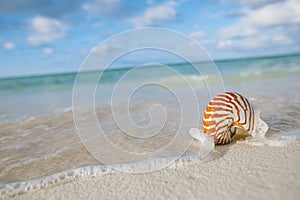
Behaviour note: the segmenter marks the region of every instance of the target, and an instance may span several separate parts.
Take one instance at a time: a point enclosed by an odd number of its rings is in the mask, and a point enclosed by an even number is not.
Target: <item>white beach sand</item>
[[[140,174],[129,174],[123,173],[115,175],[108,175],[74,182],[56,186],[50,189],[30,192],[13,198],[14,199],[117,199],[286,199],[300,199],[300,145],[296,144],[283,147],[272,147],[264,146],[260,147],[243,144],[233,144],[223,156],[217,159],[206,163],[198,164],[191,164],[187,166],[175,169],[164,169],[150,173]]]

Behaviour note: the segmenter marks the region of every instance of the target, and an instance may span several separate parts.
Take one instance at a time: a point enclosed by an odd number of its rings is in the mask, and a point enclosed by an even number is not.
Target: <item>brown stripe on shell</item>
[[[208,105],[205,110],[203,117],[203,129],[205,133],[212,135],[215,139],[215,144],[225,144],[231,142],[234,134],[230,133],[230,127],[233,126],[241,128],[247,131],[250,131],[254,129],[254,112],[253,108],[248,99],[237,93],[233,92],[226,92],[216,96]],[[245,118],[241,121],[241,117]]]

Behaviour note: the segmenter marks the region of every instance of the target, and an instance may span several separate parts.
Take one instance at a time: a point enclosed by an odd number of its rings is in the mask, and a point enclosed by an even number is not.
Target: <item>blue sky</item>
[[[89,1],[77,0],[70,1],[48,0],[11,0],[0,2],[0,77],[62,72],[71,71],[76,71],[90,50],[104,40],[113,35],[125,30],[150,26],[170,28],[190,36],[203,45],[211,57],[216,59],[270,55],[275,54],[286,54],[300,52],[300,0],[190,0],[168,1],[150,0],[145,1],[113,0],[93,0]]]

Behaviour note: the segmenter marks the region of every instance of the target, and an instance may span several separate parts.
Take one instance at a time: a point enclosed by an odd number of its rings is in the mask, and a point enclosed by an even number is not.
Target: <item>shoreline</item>
[[[80,180],[55,186],[46,190],[43,189],[29,192],[9,199],[99,199],[135,199],[139,198],[150,199],[163,199],[167,198],[176,199],[197,199],[201,198],[208,199],[238,199],[242,198],[251,199],[297,199],[300,195],[300,175],[299,171],[300,165],[300,144],[298,143],[282,147],[258,146],[253,146],[246,144],[237,143],[229,146],[224,155],[212,161],[200,164],[192,164],[174,169],[165,168],[154,172],[139,174],[135,174],[121,173]]]

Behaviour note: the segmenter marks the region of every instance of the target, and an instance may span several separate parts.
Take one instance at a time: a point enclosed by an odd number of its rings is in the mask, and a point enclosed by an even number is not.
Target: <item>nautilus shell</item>
[[[203,132],[210,135],[214,137],[215,144],[226,144],[232,141],[236,134],[237,128],[243,129],[253,136],[256,135],[262,134],[264,135],[268,128],[266,123],[260,119],[259,115],[251,104],[248,99],[239,94],[235,92],[225,92],[214,97],[208,104],[204,113],[203,120]],[[262,133],[258,133],[261,131]]]

